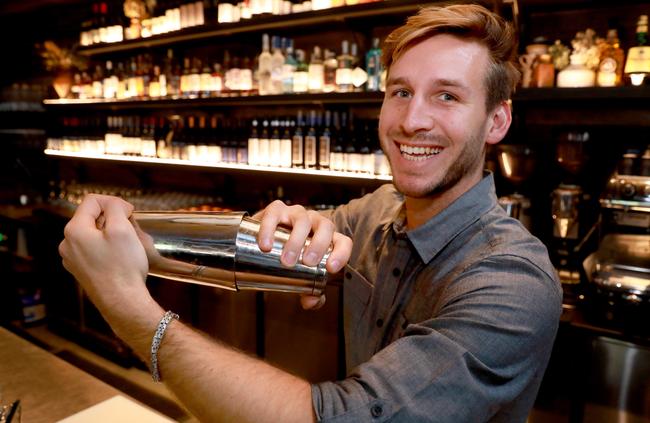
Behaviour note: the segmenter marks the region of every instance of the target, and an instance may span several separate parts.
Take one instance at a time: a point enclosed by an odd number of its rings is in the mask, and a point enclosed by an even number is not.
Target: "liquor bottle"
[[[319,46],[315,46],[311,56],[310,62],[308,66],[308,89],[310,93],[319,93],[323,92],[324,78],[324,66],[321,53],[321,50]]]
[[[216,115],[213,115],[210,120],[210,128],[207,136],[209,155],[209,163],[218,163],[222,162],[222,156],[221,147],[218,142],[217,135],[219,130],[218,123],[218,119]]]
[[[285,58],[282,53],[281,46],[281,38],[275,35],[272,39],[272,45],[273,51],[271,61],[271,94],[282,94],[283,90],[283,86],[282,75]]]
[[[236,163],[241,164],[248,164],[248,139],[246,131],[245,121],[241,120],[238,120],[237,127],[237,138],[236,136],[237,150]]]
[[[268,120],[264,119],[262,122],[262,128],[260,132],[259,143],[259,148],[258,153],[257,164],[263,166],[269,166],[270,164],[269,155],[270,157],[270,145],[269,132],[268,128],[269,124]]]
[[[316,121],[316,111],[312,110],[309,115],[308,124],[307,126],[308,128],[304,141],[305,168],[317,168],[318,162],[318,141],[316,129],[317,124]]]
[[[367,174],[374,175],[375,160],[371,150],[371,136],[369,127],[368,122],[364,122],[364,128],[359,152],[361,159],[361,172]]]
[[[296,71],[298,63],[294,56],[293,47],[293,39],[286,39],[286,50],[285,61],[283,66],[282,77],[283,93],[287,94],[289,93],[293,93],[293,89],[294,73]]]
[[[114,74],[112,61],[108,60],[106,64],[103,83],[102,85],[103,89],[103,99],[112,99],[116,98],[117,94],[117,86],[119,82],[117,76]]]
[[[92,98],[97,99],[101,99],[103,96],[103,82],[104,76],[100,65],[96,65],[95,70],[92,77]]]
[[[197,98],[201,91],[201,75],[200,71],[201,67],[201,63],[198,58],[194,58],[191,62],[192,65],[190,69],[189,80],[189,98]]]
[[[297,66],[293,78],[293,93],[306,93],[308,90],[308,67],[305,61],[305,51],[297,48],[296,53]]]
[[[156,142],[154,136],[155,117],[146,117],[142,123],[143,127],[141,135],[141,148],[140,155],[144,157],[156,157]]]
[[[322,127],[321,132],[318,143],[318,169],[330,169],[331,137],[331,119],[332,121],[331,111],[327,110],[325,113],[324,123]]]
[[[324,68],[324,75],[323,92],[329,93],[337,90],[336,82],[336,74],[338,66],[338,62],[336,56],[334,52],[326,49],[324,51],[324,60],[323,64]]]
[[[280,166],[283,167],[290,168],[292,165],[292,144],[291,127],[291,123],[289,119],[285,119],[287,120],[281,121],[282,132],[280,142]]]
[[[196,158],[198,162],[205,163],[209,163],[209,153],[208,146],[209,142],[208,135],[208,129],[206,123],[206,117],[202,114],[198,119],[198,128],[196,132]]]
[[[161,86],[160,79],[161,75],[159,66],[155,65],[153,68],[153,74],[151,78],[149,83],[148,94],[150,98],[156,98],[161,97]]]
[[[272,66],[272,62],[273,58],[270,52],[269,43],[269,38],[268,34],[263,34],[262,39],[262,51],[258,59],[259,95],[267,95],[272,94],[271,78]]]
[[[636,34],[637,42],[637,46],[633,47],[629,49],[625,66],[624,72],[626,76],[634,86],[639,86],[643,84],[645,78],[650,72],[650,46],[646,46],[648,39],[648,15],[641,15],[637,23]]]
[[[248,140],[248,164],[254,166],[259,164],[258,160],[259,154],[259,136],[257,126],[258,128],[258,121],[254,118],[251,123],[251,131]]]
[[[381,75],[383,70],[381,60],[382,51],[379,47],[379,38],[374,37],[372,41],[372,47],[366,54],[366,70],[368,75],[368,79],[366,87],[367,91],[375,92],[380,90]]]
[[[189,86],[190,64],[190,58],[186,56],[183,60],[183,68],[182,73],[180,77],[180,95],[183,99],[189,97]]]
[[[239,95],[238,88],[239,66],[239,62],[237,57],[231,58],[230,54],[227,49],[224,53],[224,89],[222,92],[228,96],[235,96]]]
[[[303,114],[302,110],[299,110],[297,116],[295,129],[293,133],[292,140],[292,163],[292,167],[299,168],[304,168],[304,151]]]
[[[597,75],[597,85],[610,87],[623,85],[624,50],[620,48],[620,42],[616,29],[609,29],[606,40],[602,48],[600,62]]]
[[[350,54],[352,57],[352,79],[353,91],[360,92],[364,90],[364,86],[368,79],[368,75],[366,71],[361,67],[361,61],[359,57],[358,48],[357,43],[351,43]]]
[[[173,50],[168,49],[164,62],[162,73],[165,77],[166,87],[166,96],[171,96],[169,97],[175,98],[180,95],[180,75],[179,70],[173,56]]]
[[[156,157],[163,159],[167,159],[172,157],[171,147],[170,143],[168,139],[169,129],[166,124],[166,119],[162,116],[158,118],[154,134],[154,138],[156,142]]]
[[[281,167],[281,162],[280,158],[281,156],[281,149],[280,124],[278,119],[272,119],[271,122],[271,134],[269,140],[269,161],[268,165],[275,167]]]
[[[211,80],[212,92],[214,96],[220,96],[223,89],[223,74],[221,69],[221,65],[218,63],[214,63],[213,67],[213,71],[211,76]]]
[[[343,171],[344,169],[343,161],[342,132],[341,130],[338,111],[334,111],[332,115],[332,126],[330,138],[330,170]]]
[[[240,70],[239,77],[239,89],[240,95],[249,95],[253,94],[253,64],[249,57],[244,57],[242,63]]]
[[[203,65],[200,75],[200,93],[202,98],[208,98],[212,97],[214,91],[212,81],[212,73],[208,61],[206,60]]]
[[[349,54],[349,41],[343,40],[341,47],[341,55],[339,55],[337,59],[338,63],[338,67],[336,73],[337,92],[349,92],[353,91],[352,77],[353,63],[354,57]]]

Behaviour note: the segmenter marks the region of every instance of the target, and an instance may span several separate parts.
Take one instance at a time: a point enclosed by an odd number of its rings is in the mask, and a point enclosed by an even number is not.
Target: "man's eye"
[[[443,93],[439,95],[439,98],[446,102],[452,101],[456,101],[457,99],[456,97],[448,93]]]
[[[406,98],[410,96],[410,94],[407,90],[403,89],[396,89],[394,90],[393,91],[393,96],[397,97]]]

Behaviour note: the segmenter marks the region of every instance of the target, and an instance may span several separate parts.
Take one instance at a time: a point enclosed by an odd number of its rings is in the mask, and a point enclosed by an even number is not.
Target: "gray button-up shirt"
[[[404,198],[392,185],[384,185],[375,192],[336,209],[331,216],[339,231],[351,237],[354,243],[351,259],[344,278],[344,319],[347,377],[343,381],[318,383],[312,386],[313,403],[318,419],[328,422],[396,421],[401,422],[431,421],[440,422],[524,422],[532,406],[550,355],[561,312],[562,291],[544,245],[526,231],[518,221],[508,217],[497,203],[492,175],[488,174],[470,190],[425,224],[413,230],[405,230]]]

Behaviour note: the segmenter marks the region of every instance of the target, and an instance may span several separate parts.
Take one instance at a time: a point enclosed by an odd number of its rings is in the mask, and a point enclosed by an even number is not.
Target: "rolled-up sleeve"
[[[326,422],[400,421],[473,422],[489,421],[498,410],[500,416],[509,415],[501,408],[515,404],[512,416],[522,416],[531,406],[550,355],[561,311],[561,297],[556,280],[527,259],[509,254],[488,258],[461,273],[444,292],[444,306],[427,320],[409,324],[402,337],[378,352],[371,358],[351,371],[346,379],[336,382],[326,382],[312,385],[313,404],[318,420]],[[524,401],[513,401],[523,397],[530,398]]]

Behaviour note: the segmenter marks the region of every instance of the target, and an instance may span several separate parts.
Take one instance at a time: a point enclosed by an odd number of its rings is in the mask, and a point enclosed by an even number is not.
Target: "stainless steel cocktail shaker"
[[[282,228],[276,229],[272,251],[265,253],[259,249],[257,241],[260,223],[246,216],[246,212],[133,212],[134,225],[145,248],[149,262],[149,274],[163,278],[218,287],[233,290],[254,290],[288,292],[315,295],[321,295],[324,291],[328,276],[325,267],[328,253],[317,266],[306,266],[299,261],[293,268],[281,265],[280,258],[283,246],[289,237],[289,231]]]

